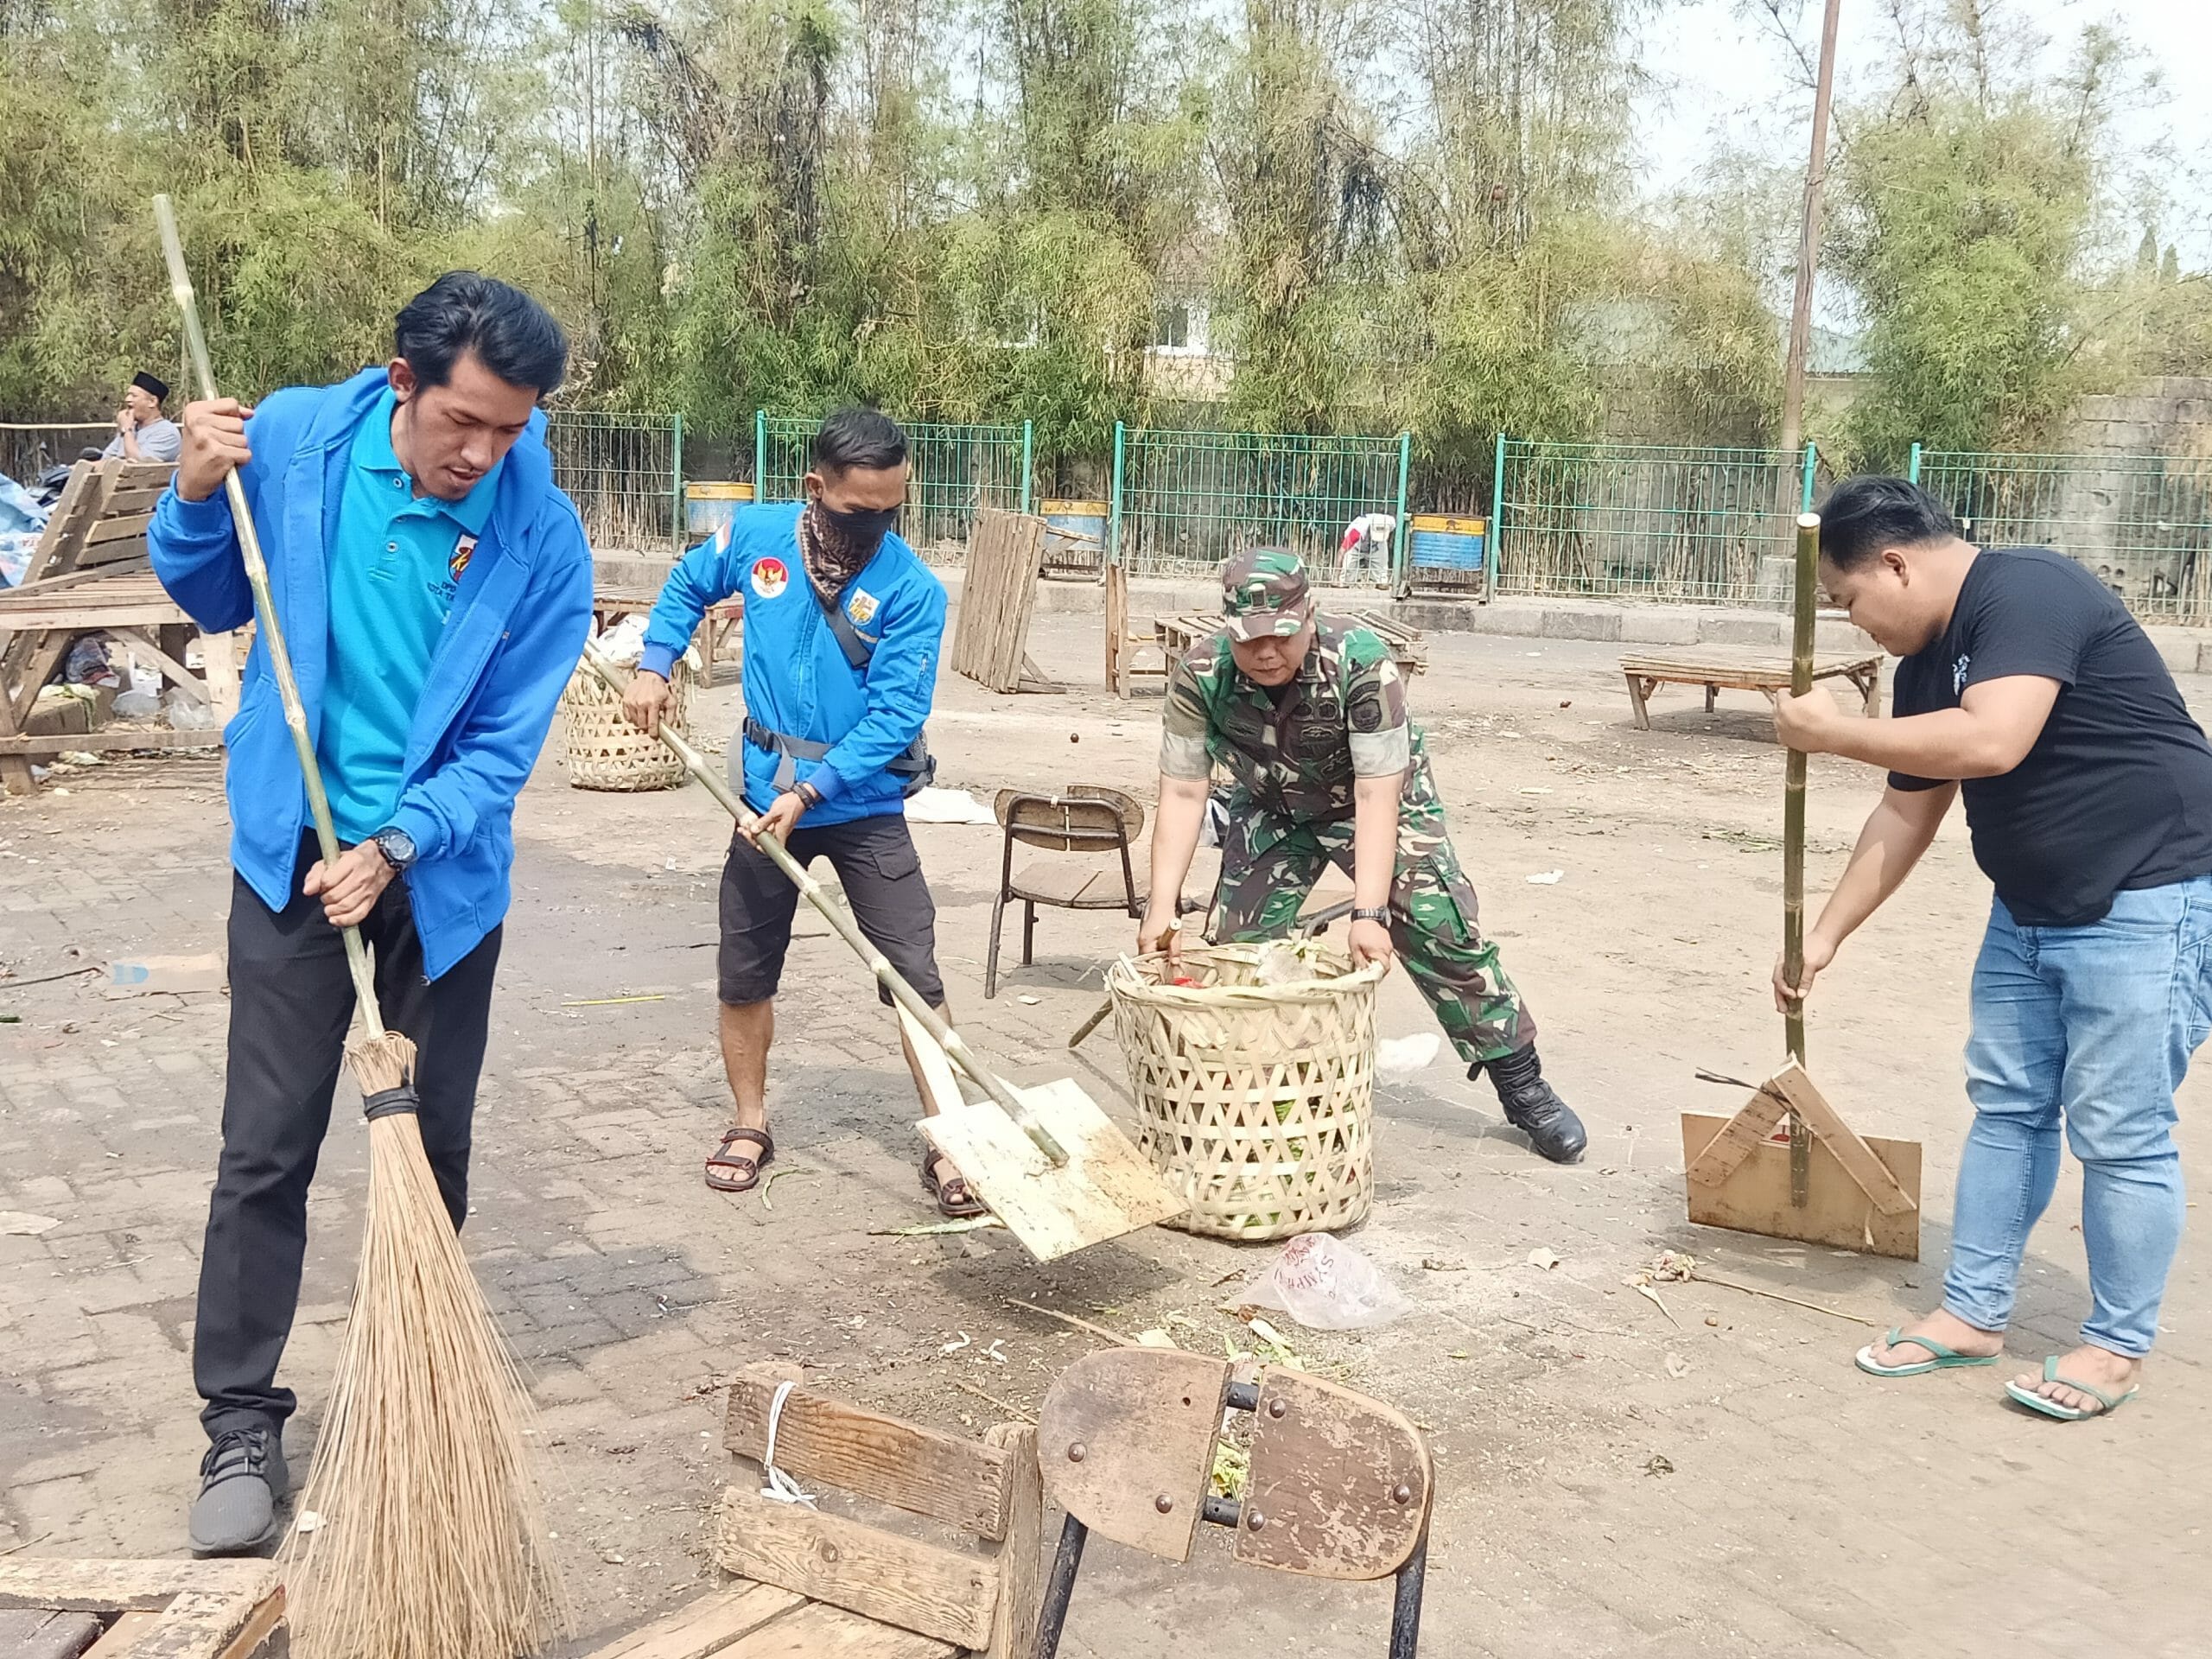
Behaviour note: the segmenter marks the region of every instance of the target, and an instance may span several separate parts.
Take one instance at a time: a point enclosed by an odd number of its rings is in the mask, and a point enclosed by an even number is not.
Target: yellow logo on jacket
[[[873,619],[879,608],[879,601],[873,595],[863,590],[856,590],[847,603],[848,613],[855,625],[864,626]]]

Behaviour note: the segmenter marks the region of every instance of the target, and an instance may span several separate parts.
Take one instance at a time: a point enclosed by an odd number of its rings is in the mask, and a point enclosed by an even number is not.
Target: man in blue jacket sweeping
[[[223,398],[188,405],[179,471],[148,530],[155,569],[171,596],[209,633],[240,627],[254,613],[223,480],[235,467],[251,506],[342,847],[334,866],[318,858],[302,778],[263,645],[252,649],[238,713],[225,730],[234,884],[228,931],[231,1008],[222,1147],[202,1257],[193,1358],[209,1446],[188,1531],[195,1554],[245,1554],[275,1536],[274,1503],[288,1484],[281,1436],[296,1397],[274,1380],[297,1305],[308,1196],[354,1003],[340,927],[358,925],[373,951],[383,1020],[417,1042],[420,1128],[454,1226],[465,1217],[471,1128],[513,855],[511,817],[589,628],[591,558],[574,505],[553,486],[538,405],[564,374],[567,344],[554,319],[520,289],[469,272],[443,276],[398,314],[394,360],[331,387],[283,389],[251,410]]]
[[[663,588],[624,706],[632,722],[652,732],[670,697],[667,673],[710,606],[738,594],[744,607],[744,725],[731,747],[733,782],[760,817],[753,834],[779,837],[802,865],[827,857],[862,932],[930,1004],[942,1011],[946,1001],[934,954],[934,906],[904,817],[903,802],[931,772],[921,732],[931,709],[946,608],[945,589],[893,529],[906,490],[909,459],[904,433],[880,411],[851,407],[830,416],[814,438],[804,501],[742,508],[715,538],[689,551]],[[705,1164],[708,1185],[731,1192],[753,1189],[775,1153],[766,1120],[766,1060],[773,1033],[773,1005],[799,894],[743,831],[732,840],[721,887],[720,1040],[736,1116]],[[921,1179],[947,1216],[980,1215],[983,1208],[950,1161],[924,1151]],[[925,1113],[935,1109],[915,1070]]]

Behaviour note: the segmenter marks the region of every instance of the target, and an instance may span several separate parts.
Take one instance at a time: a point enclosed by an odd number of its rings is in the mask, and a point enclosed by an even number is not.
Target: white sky
[[[1643,61],[1653,83],[1637,111],[1643,185],[1656,194],[1690,181],[1718,143],[1726,138],[1802,167],[1809,136],[1810,94],[1793,88],[1794,66],[1768,23],[1741,0],[1663,0],[1661,12],[1647,25]],[[2082,26],[2109,22],[2143,50],[2117,135],[2132,168],[2165,180],[2179,211],[2159,228],[2164,239],[2179,244],[2185,266],[2212,266],[2212,0],[1985,0],[1990,8],[2024,16],[2050,39],[2039,68],[2051,76],[2061,73]],[[1891,28],[1883,0],[1844,0],[1839,33],[1839,98],[1847,98],[1866,83],[1869,65],[1879,61]],[[1783,0],[1784,15],[1800,7],[1799,32],[1809,41],[1817,35],[1822,0]],[[2143,228],[2139,221],[2115,234],[2131,256]],[[2153,161],[2162,143],[2170,154]]]

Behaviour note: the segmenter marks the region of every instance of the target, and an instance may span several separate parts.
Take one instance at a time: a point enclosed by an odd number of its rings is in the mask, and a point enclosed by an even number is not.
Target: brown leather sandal
[[[708,1157],[705,1163],[705,1183],[714,1191],[738,1194],[753,1189],[759,1184],[760,1170],[774,1160],[774,1144],[767,1130],[735,1125],[723,1133],[715,1152]],[[741,1141],[755,1145],[760,1150],[757,1158],[730,1152],[732,1145]],[[725,1170],[734,1173],[727,1175],[717,1173]]]
[[[943,1155],[925,1146],[920,1169],[921,1185],[932,1196],[942,1216],[957,1220],[989,1214],[988,1206],[975,1195],[964,1176],[956,1173],[941,1180],[935,1173],[935,1166]]]

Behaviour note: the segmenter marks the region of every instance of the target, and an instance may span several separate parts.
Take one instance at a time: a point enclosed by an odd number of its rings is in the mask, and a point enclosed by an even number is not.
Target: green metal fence
[[[1360,579],[1378,587],[1389,585],[1404,555],[1405,492],[1409,449],[1408,438],[1314,436],[1117,428],[1109,532],[1110,555],[1137,575],[1211,575],[1225,558],[1253,546],[1287,547],[1301,553],[1313,570],[1340,577],[1338,550],[1346,528],[1357,517],[1380,512],[1395,516],[1389,568],[1362,569]]]
[[[684,524],[682,415],[561,410],[549,414],[546,434],[556,484],[574,499],[594,550],[658,553],[683,545]]]
[[[2212,459],[2142,454],[2076,454],[1923,451],[1915,445],[1909,474],[1952,509],[1967,537],[1983,545],[2047,545],[2079,561],[2115,591],[2137,615],[2162,620],[2212,621]]]
[[[1779,604],[1787,599],[1789,574],[1769,562],[1787,557],[1796,512],[1809,510],[1817,459],[1812,445],[1798,454],[1780,450],[1537,442],[1500,437],[1490,550],[1491,592],[1520,595],[1602,595],[1709,604]]]
[[[975,516],[983,507],[1028,512],[1032,505],[1033,434],[1030,423],[994,425],[901,422],[908,440],[912,476],[899,534],[932,563],[957,564],[963,556]],[[755,416],[755,475],[761,501],[791,500],[800,494],[818,421],[806,417],[761,414]]]

